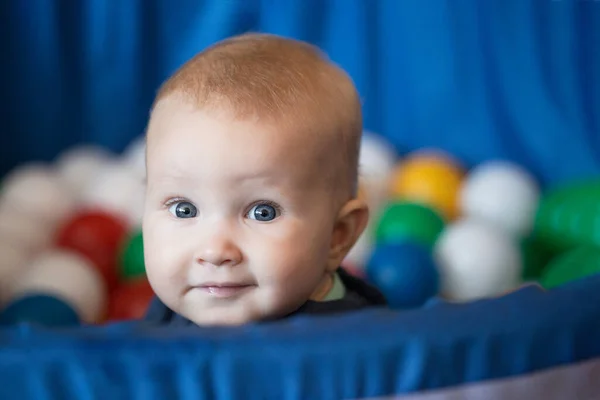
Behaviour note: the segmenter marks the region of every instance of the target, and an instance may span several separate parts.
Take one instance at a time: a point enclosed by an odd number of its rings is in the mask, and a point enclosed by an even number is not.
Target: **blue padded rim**
[[[0,398],[45,398],[44,393],[59,393],[66,398],[89,398],[84,394],[109,398],[244,398],[250,392],[261,398],[355,398],[412,392],[517,375],[593,358],[600,355],[600,277],[594,276],[548,292],[527,288],[501,298],[460,305],[440,303],[418,310],[403,312],[372,310],[331,317],[304,316],[292,320],[234,328],[203,328],[193,327],[169,329],[138,323],[123,323],[101,327],[55,330],[25,325],[0,331]]]

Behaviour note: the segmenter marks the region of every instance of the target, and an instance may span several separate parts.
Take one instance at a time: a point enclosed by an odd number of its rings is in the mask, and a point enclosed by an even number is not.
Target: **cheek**
[[[264,279],[280,285],[293,283],[295,279],[301,278],[305,281],[321,275],[325,267],[328,253],[328,235],[324,234],[325,230],[316,228],[310,224],[298,223],[280,227],[275,234],[271,234],[267,237],[263,236],[260,240],[250,247],[252,254],[247,254],[254,260],[250,263],[256,268],[255,273]],[[257,275],[257,279],[262,278]]]
[[[177,245],[178,241],[177,232],[169,228],[169,224],[160,218],[148,218],[144,223],[143,231],[144,237],[144,250],[146,270],[149,279],[155,283],[165,284],[175,279],[178,271],[178,266],[183,253],[181,246]]]

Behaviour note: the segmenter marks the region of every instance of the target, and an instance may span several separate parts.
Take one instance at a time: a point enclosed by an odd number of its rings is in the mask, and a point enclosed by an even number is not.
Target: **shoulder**
[[[388,304],[384,296],[375,286],[370,284],[364,280],[349,273],[344,269],[340,267],[338,273],[349,295],[356,295],[362,298],[368,305],[376,305],[383,306]]]
[[[386,299],[378,289],[361,279],[350,274],[342,268],[339,268],[338,273],[344,285],[346,293],[342,299],[322,302],[308,301],[299,309],[289,316],[300,314],[327,314],[353,311],[373,307],[386,307],[387,303]]]
[[[192,324],[191,322],[173,311],[168,307],[156,296],[155,296],[150,305],[145,316],[144,315],[143,321],[151,324],[162,325],[183,326]]]

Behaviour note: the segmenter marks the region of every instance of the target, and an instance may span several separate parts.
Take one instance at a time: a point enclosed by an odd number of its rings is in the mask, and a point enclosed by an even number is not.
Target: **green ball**
[[[431,208],[421,204],[401,201],[392,203],[384,210],[376,228],[375,235],[375,239],[377,243],[383,243],[398,242],[406,240],[412,240],[431,248],[444,228],[445,224],[443,218]]]
[[[537,281],[541,276],[547,265],[556,254],[543,242],[536,237],[531,236],[523,239],[520,243],[523,265],[522,277],[524,281]]]
[[[138,230],[133,233],[126,242],[121,255],[121,277],[125,280],[130,280],[138,278],[146,274],[145,268],[144,255],[143,238],[141,230]]]
[[[600,245],[600,230],[595,228],[600,225],[600,185],[600,181],[575,184],[557,189],[551,191],[542,198],[536,216],[534,230],[534,234],[556,252],[563,252],[582,245]]]
[[[554,258],[547,266],[541,278],[540,282],[545,288],[549,289],[595,274],[600,273],[600,248],[593,246],[581,246],[568,251]]]

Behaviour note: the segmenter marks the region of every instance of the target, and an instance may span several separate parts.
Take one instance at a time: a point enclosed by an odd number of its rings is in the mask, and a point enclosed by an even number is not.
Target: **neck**
[[[323,278],[318,286],[311,296],[309,300],[316,301],[322,301],[326,297],[333,287],[334,283],[334,273],[328,272],[323,276]]]

